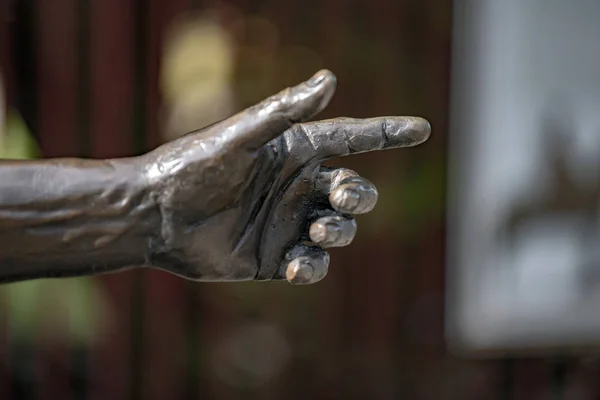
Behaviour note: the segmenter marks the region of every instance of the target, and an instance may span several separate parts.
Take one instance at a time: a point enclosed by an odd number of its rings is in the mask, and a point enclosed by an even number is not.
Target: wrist
[[[131,184],[131,190],[137,192],[144,205],[145,225],[141,228],[147,232],[146,265],[160,267],[156,255],[165,255],[173,249],[173,243],[172,214],[165,205],[165,197],[169,194],[166,172],[163,168],[159,168],[159,163],[153,152],[135,158],[129,165],[129,170],[132,175]]]
[[[157,202],[154,188],[145,172],[146,166],[140,157],[129,158],[110,160],[115,172],[115,181],[119,187],[115,196],[123,205],[122,211],[118,214],[125,227],[122,237],[123,243],[132,247],[121,247],[124,255],[128,255],[135,266],[149,266],[153,251],[160,239],[161,213]]]

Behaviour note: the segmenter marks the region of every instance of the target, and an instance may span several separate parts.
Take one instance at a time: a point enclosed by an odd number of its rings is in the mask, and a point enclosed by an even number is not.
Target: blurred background
[[[600,48],[596,43],[600,35],[600,1],[578,0],[574,8],[560,0],[458,1],[454,2],[453,39],[453,57],[448,169],[447,284],[446,322],[450,347],[483,353],[514,354],[535,350],[536,354],[581,352],[587,355],[600,345],[599,291],[600,251],[600,101]]]
[[[0,64],[2,80],[0,158],[21,158],[70,156],[103,158],[139,154],[188,131],[212,123],[308,77],[321,68],[331,69],[338,77],[338,92],[322,117],[350,116],[415,115],[429,119],[434,131],[429,142],[413,149],[360,155],[336,161],[337,165],[355,169],[378,186],[381,201],[372,213],[358,219],[360,230],[351,247],[333,251],[329,276],[318,285],[297,288],[285,283],[200,284],[188,282],[160,271],[135,271],[94,278],[34,281],[0,287],[0,398],[5,399],[472,399],[595,399],[600,393],[596,380],[600,367],[592,353],[585,357],[548,355],[533,358],[513,357],[478,360],[450,355],[444,342],[446,189],[454,5],[451,0],[230,0],[221,2],[206,0],[1,0],[0,5]]]

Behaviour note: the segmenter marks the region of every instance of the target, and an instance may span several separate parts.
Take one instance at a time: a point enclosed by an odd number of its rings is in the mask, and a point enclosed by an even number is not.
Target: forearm
[[[148,259],[150,243],[160,228],[159,214],[143,180],[142,166],[136,159],[103,160],[59,159],[40,161],[0,161],[0,282],[4,282],[47,277],[88,275],[113,271],[129,267],[144,265]]]

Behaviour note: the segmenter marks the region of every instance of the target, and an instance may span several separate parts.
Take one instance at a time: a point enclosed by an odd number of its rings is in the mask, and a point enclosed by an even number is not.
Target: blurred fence
[[[158,271],[137,271],[89,279],[85,291],[98,290],[107,302],[106,321],[89,322],[103,331],[93,340],[47,340],[45,324],[33,329],[27,340],[16,335],[6,307],[0,319],[0,398],[39,399],[175,399],[186,398],[253,399],[360,398],[377,399],[593,399],[597,394],[598,363],[563,360],[466,361],[446,355],[443,339],[444,182],[450,58],[451,0],[322,0],[236,0],[225,4],[198,0],[6,0],[1,3],[0,33],[2,66],[9,102],[20,111],[46,156],[112,157],[138,154],[159,144],[169,134],[177,109],[194,122],[193,107],[178,106],[176,97],[191,85],[171,82],[164,74],[170,70],[175,78],[192,72],[164,66],[165,46],[180,18],[194,12],[216,9],[223,27],[234,43],[230,75],[211,100],[199,99],[191,93],[188,105],[211,104],[225,91],[231,92],[222,109],[239,109],[306,78],[322,66],[336,72],[340,89],[324,116],[420,115],[432,121],[433,137],[426,145],[406,151],[362,155],[338,161],[342,165],[358,170],[379,187],[382,201],[372,214],[359,220],[359,235],[351,247],[333,253],[329,278],[314,287],[296,288],[284,283],[194,284]],[[213,71],[229,68],[226,53],[218,53],[224,64],[212,63],[218,55],[199,50],[213,47],[207,42],[192,51],[189,60]],[[56,322],[52,305],[64,292],[58,289],[37,297],[38,314]],[[215,76],[208,74],[198,88],[206,89]],[[93,301],[78,311],[92,314]]]

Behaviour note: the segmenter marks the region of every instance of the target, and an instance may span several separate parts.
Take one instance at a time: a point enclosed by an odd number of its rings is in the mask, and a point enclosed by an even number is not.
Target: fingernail
[[[326,75],[320,71],[316,74],[310,79],[307,82],[309,86],[313,86],[313,87],[317,86],[322,83],[325,79]]]
[[[327,228],[325,224],[319,223],[313,223],[310,227],[309,234],[312,241],[316,243],[320,243],[324,241],[326,239],[327,235]]]
[[[311,263],[305,260],[299,259],[295,259],[288,264],[286,271],[286,278],[290,283],[295,284],[309,284],[313,280],[314,274],[314,268]]]
[[[339,224],[334,222],[324,223],[317,222],[312,224],[309,231],[309,235],[312,241],[315,243],[325,247],[330,246],[336,244],[339,240],[341,233],[341,228]]]
[[[389,118],[385,124],[385,130],[388,140],[388,145],[391,147],[406,147],[415,146],[424,142],[428,139],[431,133],[431,124],[426,120],[419,117],[400,117],[398,118]]]
[[[310,78],[307,82],[309,86],[317,86],[324,82],[325,80],[329,79],[331,84],[330,86],[335,87],[336,83],[337,80],[335,75],[330,71],[326,69],[323,69],[314,74],[312,78]]]
[[[339,189],[333,192],[333,202],[337,204],[341,210],[340,211],[352,212],[357,208],[360,202],[360,194],[356,191],[352,189]]]

